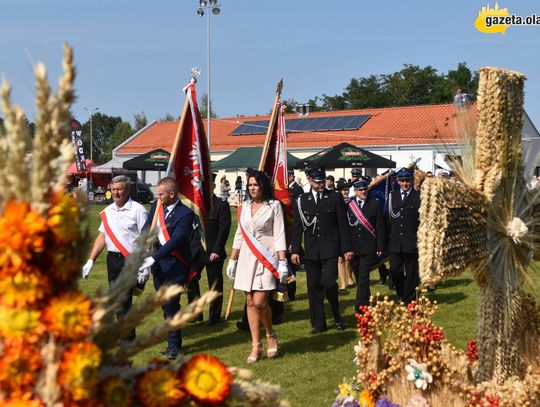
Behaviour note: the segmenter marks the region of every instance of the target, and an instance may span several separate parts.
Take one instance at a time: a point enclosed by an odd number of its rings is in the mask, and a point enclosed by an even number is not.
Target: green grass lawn
[[[293,406],[330,406],[334,399],[335,391],[342,378],[354,376],[355,372],[353,347],[357,340],[354,313],[355,289],[340,293],[341,310],[348,328],[343,333],[332,329],[319,335],[310,335],[310,329],[305,273],[297,273],[297,300],[285,304],[284,323],[275,327],[279,335],[281,356],[274,360],[265,359],[249,366],[258,378],[281,385],[285,396]],[[244,294],[237,291],[231,316],[227,322],[213,327],[206,326],[205,322],[192,324],[183,331],[183,343],[186,354],[207,353],[217,356],[230,365],[247,368],[246,359],[251,349],[250,333],[236,330],[235,322],[242,317]],[[476,311],[476,287],[470,274],[465,273],[460,276],[446,281],[437,286],[437,290],[428,294],[429,298],[438,302],[440,308],[435,316],[435,323],[444,328],[447,339],[459,348],[464,349],[468,341],[475,337]],[[80,288],[91,296],[100,287],[106,288],[106,277],[105,252],[97,260],[88,280],[81,280]],[[88,225],[92,236],[96,235],[99,224],[99,212],[104,206],[91,206]],[[146,350],[136,357],[135,363],[144,363],[157,355],[166,345],[162,344]],[[162,313],[157,311],[143,322],[138,331],[143,332],[162,321]],[[373,271],[371,285],[372,294],[379,292],[383,295],[393,296],[386,286],[377,286],[378,273]],[[207,290],[207,279],[204,271],[200,283],[202,292]],[[231,283],[225,276],[225,293],[224,310]],[[326,313],[329,326],[333,326],[330,310],[327,303]],[[152,284],[148,284],[143,296],[154,292]],[[233,232],[236,226],[236,211],[233,207]],[[532,277],[536,287],[540,281],[539,275]],[[234,234],[230,233],[228,244],[229,252]],[[186,298],[182,298],[182,307],[187,304]],[[539,299],[538,291],[531,289]]]

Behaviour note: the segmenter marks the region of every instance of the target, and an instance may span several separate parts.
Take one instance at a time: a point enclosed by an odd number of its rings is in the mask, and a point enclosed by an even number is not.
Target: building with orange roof
[[[470,132],[475,128],[476,116],[475,104],[466,109],[456,109],[453,104],[410,106],[322,112],[315,112],[305,115],[287,114],[285,118],[288,133],[287,140],[289,152],[300,158],[304,158],[328,147],[344,142],[358,146],[395,161],[399,167],[408,165],[412,161],[420,159],[418,166],[425,171],[434,171],[438,168],[448,168],[447,155],[459,155],[464,133]],[[211,119],[211,150],[212,160],[220,160],[241,146],[263,146],[266,130],[264,122],[269,120],[268,116],[236,117]],[[123,162],[141,154],[160,148],[170,151],[179,122],[173,121],[168,122],[153,122],[114,149],[113,157]],[[525,155],[536,158],[540,149],[540,134],[526,113],[522,133]],[[145,181],[154,184],[162,174],[140,174]],[[349,178],[350,174],[349,170],[337,169],[329,172],[335,176]],[[537,160],[529,160],[527,169],[536,169],[538,164]],[[373,175],[386,169],[368,170],[368,175]],[[233,180],[239,172],[227,174]]]

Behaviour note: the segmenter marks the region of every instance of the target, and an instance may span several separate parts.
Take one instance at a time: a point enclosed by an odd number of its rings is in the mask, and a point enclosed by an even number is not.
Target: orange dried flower
[[[46,221],[38,212],[31,210],[29,204],[10,201],[6,206],[3,213],[0,217],[0,267],[11,265],[15,267],[20,267],[26,261],[30,260],[33,252],[38,253],[43,252],[45,248],[45,236],[47,229],[47,225]]]
[[[186,392],[197,402],[208,405],[220,405],[226,400],[230,393],[233,378],[226,365],[221,362],[218,358],[202,354],[194,357],[183,365],[180,371],[180,379]]]
[[[92,316],[91,312],[92,304],[90,300],[84,295],[77,291],[69,291],[55,298],[53,298],[43,313],[43,319],[48,329],[54,336],[63,340],[78,340],[83,338],[88,332],[92,323]]]
[[[375,407],[375,402],[373,397],[370,391],[368,390],[364,390],[360,393],[359,398],[359,406],[362,407]]]
[[[174,372],[165,369],[157,368],[146,372],[140,375],[137,380],[136,387],[137,396],[142,406],[147,407],[169,407],[178,405],[187,395],[181,389],[181,385],[180,381],[176,376]]]
[[[102,390],[103,400],[105,407],[130,407],[133,403],[131,390],[126,386],[123,380],[119,377],[110,377],[104,381],[102,385]]]
[[[13,342],[3,348],[3,353],[0,357],[0,387],[4,389],[8,389],[13,392],[20,392],[24,390],[34,382],[35,376],[40,368],[41,364],[41,359],[40,355],[34,348],[23,342]]]
[[[44,407],[44,404],[40,400],[33,398],[33,395],[29,393],[26,393],[21,395],[19,394],[12,395],[9,399],[0,400],[1,405],[4,407]]]
[[[98,382],[98,370],[101,360],[101,351],[93,342],[79,342],[72,345],[66,350],[62,356],[58,377],[58,382],[71,396],[73,400],[78,401],[90,398],[96,389]]]
[[[79,225],[80,210],[77,201],[72,197],[61,192],[58,192],[52,195],[51,200],[52,207],[48,210],[48,225],[52,230],[57,239],[62,242],[72,242],[76,240],[79,230]]]

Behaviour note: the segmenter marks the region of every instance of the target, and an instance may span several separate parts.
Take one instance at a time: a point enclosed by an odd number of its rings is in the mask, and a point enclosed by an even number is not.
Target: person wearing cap
[[[377,257],[382,255],[384,251],[386,243],[386,238],[385,221],[381,209],[379,201],[376,197],[368,197],[368,182],[364,180],[358,180],[353,185],[356,196],[349,201],[347,214],[349,223],[352,230],[352,240],[354,255],[351,265],[356,278],[357,284],[355,307],[356,312],[360,312],[360,306],[369,305],[370,292],[369,283],[369,276],[370,272],[377,263]]]
[[[336,329],[343,330],[345,326],[339,310],[338,289],[337,279],[338,275],[338,256],[343,255],[346,260],[350,260],[353,254],[349,228],[347,222],[346,207],[341,195],[325,189],[326,174],[323,168],[318,168],[307,171],[308,180],[311,187],[310,191],[301,195],[296,201],[291,252],[291,260],[293,264],[301,264],[300,254],[302,249],[302,239],[304,244],[304,256],[303,260],[306,272],[311,324],[313,335],[327,330],[327,326],[324,308],[324,296],[328,299],[331,307]]]
[[[298,184],[295,180],[294,174],[294,170],[288,170],[288,180],[290,195],[293,200],[297,198],[304,192],[302,186]]]
[[[399,189],[391,192],[389,196],[389,213],[390,225],[388,247],[387,251],[390,255],[390,272],[397,294],[403,303],[408,304],[416,298],[416,288],[419,284],[417,234],[419,223],[420,193],[412,188],[413,174],[411,170],[404,169],[399,171],[396,176]]]
[[[336,190],[335,179],[332,175],[328,175],[326,178],[326,184],[325,188],[332,191]]]
[[[355,197],[355,193],[353,185],[355,182],[359,180],[362,174],[361,169],[357,168],[353,168],[351,171],[351,178],[352,176],[350,183],[349,195],[347,195],[351,198]]]
[[[338,261],[338,273],[341,291],[354,287],[354,281],[352,275],[351,262],[344,260],[343,256],[339,256]],[[350,186],[348,182],[343,178],[339,178],[336,185],[336,190],[341,193],[344,199],[345,204],[348,204],[350,198],[348,197]]]

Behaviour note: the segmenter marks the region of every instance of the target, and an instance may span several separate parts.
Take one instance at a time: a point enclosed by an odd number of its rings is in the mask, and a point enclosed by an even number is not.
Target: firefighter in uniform
[[[390,273],[398,296],[403,303],[407,304],[416,299],[416,288],[420,283],[418,266],[417,234],[419,223],[420,193],[412,188],[413,171],[409,170],[401,170],[397,174],[398,189],[390,193],[389,200],[389,214],[390,226],[388,248],[387,250],[390,254]]]
[[[353,257],[349,226],[347,222],[346,208],[342,195],[325,189],[326,174],[323,167],[306,171],[311,188],[309,192],[304,193],[296,200],[291,253],[291,260],[293,264],[301,264],[300,254],[302,249],[302,237],[304,244],[304,251],[303,260],[306,270],[310,316],[313,334],[326,331],[327,327],[324,309],[324,296],[330,303],[336,329],[344,330],[344,324],[339,309],[337,276],[338,278],[338,256],[343,254],[346,261]]]
[[[355,193],[355,197],[350,199],[348,203],[348,210],[347,214],[349,223],[352,229],[352,240],[354,255],[351,265],[357,282],[355,309],[359,312],[359,306],[369,305],[370,290],[369,285],[369,276],[370,272],[377,262],[377,257],[381,255],[385,248],[386,240],[385,222],[378,199],[374,197],[368,197],[368,182],[364,180],[358,180],[353,185]]]

